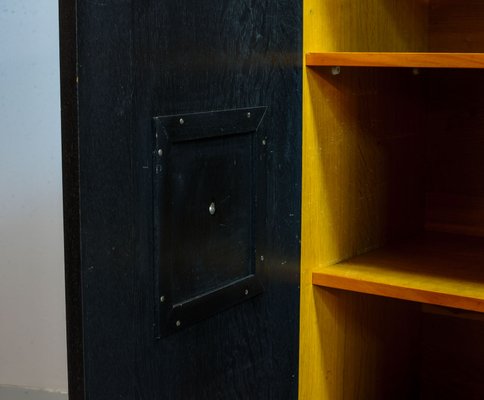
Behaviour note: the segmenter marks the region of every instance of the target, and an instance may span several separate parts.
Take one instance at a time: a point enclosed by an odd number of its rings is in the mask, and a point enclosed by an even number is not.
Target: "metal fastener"
[[[262,254],[260,257],[261,262],[262,261],[264,261],[264,257]]]
[[[246,115],[248,116],[246,117],[250,119],[251,117],[251,113],[249,112],[248,111]]]
[[[181,321],[179,320],[176,321],[176,326],[179,327],[181,326]]]
[[[165,302],[165,296],[161,296],[160,298],[160,302],[163,303]]]
[[[244,292],[246,296],[250,293],[249,292],[248,289],[245,289],[245,292]]]
[[[181,117],[179,121],[180,125],[183,125],[185,121],[184,121],[183,117],[182,119]]]
[[[215,203],[213,202],[212,202],[209,207],[209,211],[210,215],[214,215],[216,211]]]
[[[157,150],[159,151],[157,152],[160,157],[163,155],[163,151],[161,148]]]
[[[332,67],[331,71],[332,75],[339,75],[341,72],[341,67],[337,66],[333,66],[335,67]]]

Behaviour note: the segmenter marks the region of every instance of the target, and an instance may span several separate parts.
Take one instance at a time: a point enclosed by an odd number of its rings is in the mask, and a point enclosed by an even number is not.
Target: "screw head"
[[[185,121],[183,120],[185,119],[181,118],[179,120],[180,125],[183,125]]]
[[[249,293],[248,289],[245,289],[244,294],[247,296]]]
[[[160,298],[160,302],[163,303],[165,302],[165,296],[161,296]]]
[[[179,327],[181,326],[181,321],[179,320],[176,321],[176,326]]]
[[[216,207],[214,202],[212,202],[209,207],[209,211],[210,215],[214,215],[216,211]]]
[[[339,75],[341,72],[341,68],[338,66],[334,66],[336,67],[332,67],[331,71],[332,75]]]
[[[157,152],[160,157],[163,155],[163,151],[160,147],[160,150],[159,148]]]
[[[260,257],[261,262],[262,261],[264,261],[264,257],[262,254]]]
[[[266,146],[264,145],[266,145],[266,141],[264,138],[262,141],[262,145]]]
[[[249,112],[248,111],[246,115],[247,117],[248,118],[250,119],[251,117],[251,113]]]

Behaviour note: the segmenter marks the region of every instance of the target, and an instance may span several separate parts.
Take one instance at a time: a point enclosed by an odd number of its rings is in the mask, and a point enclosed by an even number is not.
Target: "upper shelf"
[[[423,68],[484,68],[484,53],[427,53],[421,52],[417,53],[391,52],[325,52],[321,53],[306,53],[306,66],[341,66],[364,67],[400,67]]]
[[[313,272],[313,284],[328,287],[413,301],[474,311],[484,312],[484,239],[446,234],[437,234],[427,233],[425,236],[373,251],[341,263],[325,267]]]

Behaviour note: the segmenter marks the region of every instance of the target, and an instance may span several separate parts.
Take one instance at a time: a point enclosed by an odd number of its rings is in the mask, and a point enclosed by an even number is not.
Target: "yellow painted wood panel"
[[[400,52],[335,52],[315,53],[306,53],[306,66],[340,66],[371,67],[403,67],[426,68],[484,68],[484,53],[430,53],[422,52],[418,53]]]
[[[312,285],[312,272],[315,267],[326,266],[381,246],[390,238],[410,234],[423,226],[424,191],[415,171],[422,169],[423,149],[421,142],[421,111],[418,79],[408,71],[379,70],[362,68],[354,72],[344,68],[341,75],[332,76],[329,68],[305,69],[303,88],[303,165],[300,353],[299,398],[303,400],[325,400],[399,398],[409,394],[401,388],[411,388],[411,372],[415,353],[411,351],[412,333],[418,324],[406,323],[407,332],[400,330],[402,323],[389,317],[395,311],[411,322],[416,314],[414,304],[395,301],[389,302],[370,296],[321,289]],[[304,52],[351,51],[396,51],[417,52],[426,50],[426,3],[419,0],[305,0],[304,5]],[[395,351],[393,364],[377,344],[368,347],[369,338],[397,331],[408,334],[401,337],[394,335],[388,346],[408,351]],[[403,390],[400,395],[388,396],[392,389]],[[390,375],[398,379],[387,379],[391,386],[381,384]]]
[[[408,51],[418,52],[427,50],[427,42],[428,2],[420,0],[358,0],[305,0],[304,5],[304,52],[344,51],[359,52],[369,51],[380,52],[387,51],[391,52]]]
[[[469,242],[454,255],[437,255],[453,245],[438,244],[432,257],[410,253],[404,258],[382,248],[386,243],[422,231],[426,214],[426,227],[470,234],[482,232],[482,199],[484,195],[482,160],[482,71],[427,70],[415,78],[406,70],[365,68],[369,63],[419,67],[449,66],[463,68],[472,65],[481,69],[480,54],[447,56],[432,54],[423,59],[403,60],[404,54],[375,62],[361,52],[484,52],[484,2],[480,0],[360,0],[305,0],[304,5],[304,53],[332,53],[322,61],[308,60],[308,64],[326,64],[305,70],[303,92],[303,188],[301,293],[300,399],[337,400],[418,398],[418,372],[420,315],[417,303],[312,286],[313,269],[331,270],[333,278],[349,280],[340,267],[349,268],[350,279],[365,291],[386,296],[397,293],[396,297],[480,310],[481,304],[468,306],[468,301],[481,301],[483,278],[478,271],[483,262],[480,250],[469,251]],[[429,352],[429,341],[421,353],[434,359],[423,370],[440,372],[439,350]],[[434,375],[425,382],[423,394],[429,397],[437,381]],[[362,68],[343,68],[339,75],[331,75],[331,65],[348,66],[353,62]],[[460,277],[455,277],[456,259],[467,260],[468,272],[459,268]],[[366,260],[365,268],[373,268],[370,278],[361,279],[361,260]],[[473,207],[456,207],[471,198]],[[453,341],[449,334],[443,341],[442,349]],[[340,52],[360,52],[357,56],[348,57]],[[466,332],[458,334],[457,340],[466,341]],[[410,285],[417,294],[407,297]],[[420,267],[409,273],[409,265]],[[451,372],[442,379],[448,383]],[[331,265],[352,258],[349,262]]]
[[[417,398],[417,388],[419,356],[415,349],[419,348],[420,318],[420,305],[416,303],[404,302],[392,299],[312,286],[315,311],[314,325],[304,329],[313,329],[317,338],[312,347],[314,357],[300,360],[300,368],[311,370],[311,374],[306,372],[305,379],[306,386],[300,394],[299,399],[332,399],[405,400]]]
[[[484,15],[484,2],[481,0],[431,0],[429,12],[429,51],[438,52],[484,52],[484,29],[483,25]]]
[[[474,196],[458,194],[435,192],[428,192],[426,198],[426,222],[425,226],[426,230],[431,231],[453,233],[484,237],[484,196]]]
[[[422,315],[422,335],[421,374],[421,389],[419,399],[425,400],[446,399],[457,399],[476,400],[484,398],[484,321],[473,318],[462,318],[426,313]]]
[[[427,72],[425,78],[428,89],[427,99],[426,148],[428,149],[426,173],[427,188],[426,223],[427,229],[484,236],[484,170],[483,165],[484,141],[484,70],[432,70]]]
[[[484,239],[464,236],[429,233],[421,237],[404,241],[351,259],[347,261],[320,269],[313,272],[313,284],[377,295],[475,311],[484,312],[484,249]]]

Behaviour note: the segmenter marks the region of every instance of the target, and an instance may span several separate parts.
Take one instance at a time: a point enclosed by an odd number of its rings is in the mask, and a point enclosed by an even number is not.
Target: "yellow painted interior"
[[[372,69],[343,70],[341,74],[333,76],[329,67],[305,70],[303,88],[303,165],[301,301],[299,399],[306,400],[372,399],[382,395],[385,388],[373,379],[364,378],[385,368],[384,355],[370,334],[372,325],[380,325],[384,318],[398,309],[401,315],[414,316],[415,306],[349,293],[313,287],[310,275],[315,268],[331,264],[379,246],[390,236],[418,229],[422,224],[420,205],[411,194],[420,189],[411,177],[420,162],[418,154],[411,154],[420,141],[415,127],[401,123],[401,114],[389,108],[389,115],[381,116],[378,111],[402,89],[393,77],[394,71],[375,73]],[[426,51],[426,2],[417,0],[304,0],[304,52],[340,51]],[[410,351],[403,355],[395,354],[395,358],[401,357],[397,372],[401,374],[402,387],[412,372],[413,359]],[[410,192],[406,197],[411,202],[402,206],[404,216],[393,217],[390,199],[405,190]],[[400,170],[404,188],[394,189],[391,174],[392,170]],[[400,327],[388,323],[385,329],[389,336]],[[399,346],[406,348],[410,345],[415,334],[409,331],[408,340]],[[403,111],[416,112],[403,103]],[[404,82],[413,78],[408,72]],[[394,157],[401,157],[401,165]],[[401,217],[401,221],[389,221]]]
[[[452,381],[454,373],[461,374],[460,381],[449,388],[476,395],[476,382],[465,382],[466,377],[484,369],[481,360],[469,361],[469,353],[484,354],[481,336],[484,332],[484,325],[473,322],[469,332],[473,332],[474,340],[465,339],[466,324],[445,316],[421,312],[420,304],[357,293],[312,286],[312,271],[383,246],[394,239],[411,236],[430,226],[434,229],[469,234],[482,232],[484,224],[481,156],[484,145],[482,138],[483,113],[479,106],[484,80],[478,72],[462,75],[456,73],[438,72],[427,81],[435,89],[445,84],[440,95],[425,97],[421,78],[408,69],[344,68],[340,74],[333,74],[331,67],[304,68],[303,95],[303,158],[301,287],[299,396],[301,400],[363,400],[425,398],[438,398],[432,391]],[[484,36],[481,28],[484,15],[484,2],[464,0],[304,0],[303,52],[371,52],[484,51]],[[455,338],[440,336],[438,348],[424,345],[434,340],[436,323],[461,334],[462,355],[453,354],[445,345]],[[459,371],[452,365],[441,367],[440,356],[446,352],[459,361]],[[449,159],[456,168],[444,172]],[[457,136],[460,152],[454,151]],[[436,150],[426,154],[426,146]],[[461,203],[465,213],[455,207]],[[463,125],[454,123],[461,118]],[[461,101],[471,93],[468,101]]]

